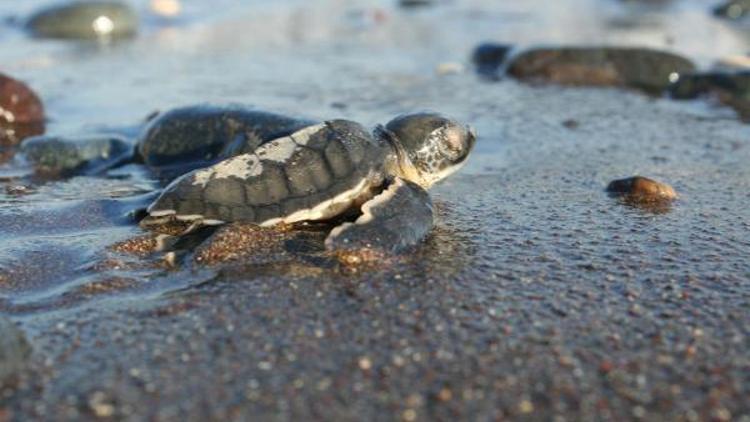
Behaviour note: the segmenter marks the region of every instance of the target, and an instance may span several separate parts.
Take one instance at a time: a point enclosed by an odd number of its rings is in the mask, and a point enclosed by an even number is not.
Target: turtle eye
[[[458,127],[452,126],[446,126],[448,127],[443,127],[434,132],[435,139],[437,140],[439,150],[442,155],[449,160],[454,161],[461,158],[465,146],[464,133]]]

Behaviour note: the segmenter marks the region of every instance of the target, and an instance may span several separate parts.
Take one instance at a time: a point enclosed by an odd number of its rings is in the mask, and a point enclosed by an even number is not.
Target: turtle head
[[[464,163],[475,144],[476,136],[474,130],[451,119],[435,113],[418,113],[399,116],[391,121],[385,126],[384,130],[397,152],[398,158],[398,164],[393,172],[397,175],[427,188],[458,170]]]

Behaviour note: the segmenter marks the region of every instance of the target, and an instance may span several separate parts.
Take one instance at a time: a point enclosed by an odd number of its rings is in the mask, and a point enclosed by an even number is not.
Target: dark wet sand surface
[[[387,20],[372,19],[373,3],[321,2],[319,10],[305,2],[221,8],[171,29],[152,24],[132,43],[104,48],[32,41],[6,27],[0,35],[10,47],[3,70],[29,83],[41,94],[51,118],[47,133],[74,133],[104,126],[133,126],[153,110],[206,101],[243,103],[316,118],[345,117],[372,125],[413,109],[435,109],[472,124],[481,136],[467,167],[432,191],[440,219],[430,239],[412,254],[369,266],[348,269],[320,252],[321,234],[313,230],[285,233],[281,244],[265,244],[233,264],[213,266],[197,263],[193,254],[178,255],[176,268],[157,255],[147,258],[117,251],[112,245],[144,234],[125,214],[131,207],[122,202],[157,185],[135,166],[117,170],[115,179],[81,178],[43,184],[9,177],[2,188],[27,185],[31,194],[0,194],[0,309],[25,331],[34,350],[28,368],[14,385],[3,388],[1,419],[69,419],[103,417],[168,420],[313,419],[494,420],[749,420],[750,370],[750,130],[728,110],[703,102],[674,102],[614,89],[567,88],[484,82],[471,71],[448,75],[435,74],[440,62],[466,63],[473,46],[488,39],[525,45],[536,42],[583,41],[606,30],[609,42],[663,46],[664,37],[674,37],[674,48],[706,65],[725,54],[747,52],[746,28],[717,21],[697,2],[684,1],[657,12],[628,12],[607,1],[571,1],[592,13],[575,21],[573,12],[538,11],[541,1],[516,6],[477,1],[406,13],[384,3],[377,6]],[[635,208],[605,194],[609,181],[638,173],[673,185],[681,197],[668,208]],[[6,164],[3,175],[21,171]],[[625,20],[643,25],[614,25]]]

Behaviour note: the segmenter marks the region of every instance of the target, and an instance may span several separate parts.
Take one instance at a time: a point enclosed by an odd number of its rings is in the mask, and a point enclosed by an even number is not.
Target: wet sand
[[[290,234],[286,242],[227,265],[205,265],[190,254],[178,256],[174,267],[157,255],[149,258],[120,252],[113,244],[144,234],[126,214],[138,201],[125,199],[153,190],[157,182],[135,165],[115,171],[110,178],[83,177],[44,183],[10,177],[21,171],[7,163],[0,197],[0,309],[25,331],[33,350],[27,369],[2,392],[0,419],[71,419],[103,417],[167,420],[313,419],[438,420],[468,419],[559,420],[746,420],[750,415],[746,398],[750,393],[750,166],[750,131],[730,110],[705,101],[677,102],[620,90],[526,85],[513,81],[485,82],[468,68],[469,53],[482,40],[527,44],[600,40],[617,43],[671,47],[706,67],[720,56],[748,51],[745,28],[713,19],[701,2],[677,1],[663,9],[637,9],[614,2],[573,0],[573,11],[544,10],[542,0],[506,5],[477,1],[403,12],[389,3],[325,1],[316,6],[296,1],[199,10],[168,29],[151,21],[133,42],[108,46],[32,41],[8,27],[1,29],[6,70],[38,90],[51,117],[47,133],[70,133],[135,125],[153,110],[203,102],[239,102],[312,118],[346,117],[371,126],[413,109],[435,109],[472,124],[481,136],[466,168],[431,191],[440,215],[434,234],[412,254],[356,269],[345,267],[319,253],[316,231]],[[632,207],[605,193],[609,181],[637,174],[669,182],[681,196],[670,207],[656,209]],[[465,72],[440,76],[435,69],[448,61],[467,65]],[[19,183],[29,187],[31,194],[2,194]]]

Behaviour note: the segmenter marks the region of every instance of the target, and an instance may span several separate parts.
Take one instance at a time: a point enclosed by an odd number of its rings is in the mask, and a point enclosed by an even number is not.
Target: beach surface
[[[33,349],[26,366],[0,394],[0,420],[119,418],[129,420],[568,420],[750,420],[750,129],[729,109],[707,100],[675,101],[620,89],[523,84],[511,79],[489,81],[473,72],[471,50],[486,40],[524,48],[537,45],[582,44],[653,47],[678,52],[708,70],[718,59],[750,51],[750,26],[715,19],[706,1],[626,2],[599,0],[458,1],[408,9],[386,1],[184,1],[184,14],[173,20],[148,15],[147,1],[132,3],[144,17],[136,39],[107,43],[38,40],[13,24],[46,2],[2,2],[0,70],[26,82],[42,97],[48,115],[47,134],[119,133],[134,138],[147,115],[183,105],[238,103],[312,119],[347,118],[372,127],[405,112],[434,109],[474,126],[480,137],[466,168],[430,191],[438,212],[437,226],[424,244],[408,255],[349,269],[319,256],[320,231],[290,234],[284,246],[272,245],[246,260],[206,266],[186,254],[175,265],[120,252],[112,245],[145,234],[127,214],[128,202],[159,187],[157,181],[139,165],[124,166],[104,176],[51,181],[34,180],[10,158],[0,168],[0,311],[19,326]],[[604,192],[609,181],[638,174],[670,183],[680,195],[671,205],[657,209],[630,206]]]

